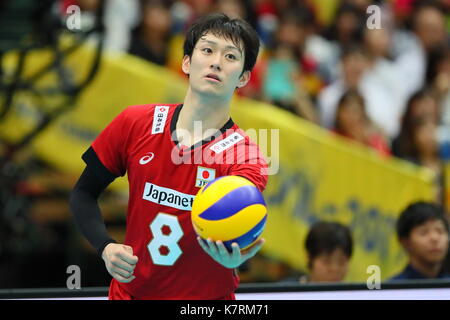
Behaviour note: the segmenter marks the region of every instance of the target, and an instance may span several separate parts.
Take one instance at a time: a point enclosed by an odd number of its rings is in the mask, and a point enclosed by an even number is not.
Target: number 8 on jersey
[[[153,239],[149,243],[147,247],[154,265],[172,266],[178,259],[181,256],[182,252],[177,242],[183,237],[183,233],[177,217],[175,216],[163,213],[159,213],[155,218],[150,225],[150,228],[153,235]],[[161,250],[168,250],[167,254],[162,253]],[[165,230],[169,231],[166,235]]]

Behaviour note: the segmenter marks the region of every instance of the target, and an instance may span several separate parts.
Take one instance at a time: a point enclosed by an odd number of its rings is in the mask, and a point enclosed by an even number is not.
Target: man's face
[[[402,240],[403,245],[410,255],[412,257],[428,264],[435,264],[443,261],[447,253],[448,247],[448,233],[443,222],[440,220],[431,220],[414,228],[411,232],[409,238]]]
[[[310,275],[312,282],[338,282],[343,281],[347,273],[349,264],[349,258],[342,249],[338,248],[330,253],[325,253],[320,255],[316,257],[311,261],[311,266]]]
[[[192,90],[202,94],[225,98],[231,98],[236,87],[243,87],[248,81],[251,73],[247,71],[242,74],[245,56],[242,48],[238,47],[230,40],[218,37],[210,33],[208,33],[199,39],[193,51],[191,59],[187,55],[183,59],[182,68],[184,73],[189,74],[189,81]]]

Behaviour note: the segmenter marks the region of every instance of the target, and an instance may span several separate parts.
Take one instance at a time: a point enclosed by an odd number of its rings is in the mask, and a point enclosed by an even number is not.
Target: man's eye
[[[235,55],[231,54],[227,54],[227,57],[232,60],[236,60],[237,59]]]
[[[210,53],[213,51],[209,48],[203,48],[202,51],[206,53]]]

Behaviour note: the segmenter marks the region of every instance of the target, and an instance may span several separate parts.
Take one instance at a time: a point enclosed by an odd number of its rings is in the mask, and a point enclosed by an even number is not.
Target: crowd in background
[[[245,18],[257,31],[261,40],[261,50],[249,84],[238,90],[238,95],[267,102],[323,127],[335,134],[372,148],[383,157],[395,156],[428,168],[434,172],[439,186],[443,179],[443,164],[450,159],[450,49],[449,44],[450,16],[450,2],[443,0],[399,0],[381,1],[359,0],[101,0],[59,0],[59,10],[64,17],[70,5],[78,5],[82,11],[81,25],[90,26],[103,1],[104,9],[105,49],[111,53],[128,53],[167,68],[185,77],[181,70],[183,34],[195,19],[208,13],[222,12],[232,17]],[[254,258],[240,270],[242,281],[269,281],[282,279],[304,282],[327,281],[342,281],[346,275],[353,248],[351,232],[347,227],[334,223],[319,222],[311,228],[305,243],[308,259],[308,274],[292,275],[289,266],[261,255]],[[70,239],[61,245],[60,235],[72,235],[65,216],[55,222],[57,232],[45,234],[47,246],[32,257],[37,265],[52,265],[55,270],[64,270],[64,261],[71,252],[65,248],[75,246]],[[441,220],[439,209],[432,207],[419,208],[420,214],[411,209],[411,214],[422,218],[402,219],[407,232],[398,236],[408,254],[419,256],[425,250],[412,248],[407,242],[413,229],[421,231],[426,223]],[[0,282],[16,286],[19,276],[25,286],[42,286],[38,278],[24,272],[31,260],[22,259],[15,265],[10,261],[0,265]],[[443,224],[436,227],[430,226],[429,246],[436,244],[426,258],[440,268],[448,249],[448,224]],[[97,256],[79,256],[80,263],[91,265],[92,277],[85,280],[88,285],[98,285],[109,278]],[[117,225],[108,225],[109,230],[121,232],[126,201],[118,205],[115,196],[111,201],[115,217],[120,215],[122,220],[110,219]],[[34,206],[35,216],[54,211],[63,212],[66,205],[66,197],[61,205]],[[370,5],[376,5],[380,13],[380,25],[369,29],[368,19],[372,13],[366,11]],[[441,189],[436,194],[437,203],[442,201],[443,193]],[[61,248],[53,262],[49,264],[50,258],[55,257],[54,247]],[[252,269],[247,274],[245,268]]]
[[[323,1],[309,0],[105,0],[104,20],[106,30],[105,49],[112,52],[126,52],[181,73],[182,46],[184,32],[197,17],[213,12],[222,12],[230,16],[243,18],[255,28],[260,36],[262,47],[249,84],[238,91],[239,95],[268,102],[324,127],[339,135],[372,148],[384,156],[396,156],[429,168],[435,173],[438,185],[443,178],[443,162],[450,158],[450,79],[449,18],[450,6],[448,1],[396,0],[387,1],[357,0]],[[60,2],[62,12],[71,4],[79,4],[85,17],[99,8],[100,0],[65,0]],[[375,24],[367,22],[374,11],[366,9],[371,5],[377,5]],[[442,191],[438,190],[436,198],[441,201]]]
[[[385,1],[363,0],[171,0],[107,0],[105,4],[106,50],[113,52],[126,52],[167,68],[183,76],[180,66],[184,33],[194,20],[207,13],[220,12],[247,20],[258,32],[261,42],[261,50],[249,84],[236,92],[241,96],[267,102],[323,127],[335,134],[371,148],[382,157],[395,156],[430,169],[435,175],[437,184],[436,202],[444,203],[444,164],[450,160],[450,2],[443,0],[397,0]],[[259,256],[240,269],[243,281],[276,280],[306,282],[338,282],[344,280],[352,254],[353,242],[351,232],[346,226],[337,223],[319,222],[312,226],[305,241],[308,260],[307,269],[303,274],[293,273],[291,268],[267,257]],[[444,261],[448,251],[448,225],[442,217],[445,211],[431,204],[418,203],[407,208],[398,223],[398,237],[409,258],[408,265],[395,279],[448,278],[448,262]],[[98,10],[99,0],[63,1],[63,7],[75,2],[86,12]],[[254,272],[246,279],[246,267]],[[376,10],[366,10],[370,5],[377,5]],[[370,22],[373,13],[380,15]],[[260,275],[254,271],[265,270]]]

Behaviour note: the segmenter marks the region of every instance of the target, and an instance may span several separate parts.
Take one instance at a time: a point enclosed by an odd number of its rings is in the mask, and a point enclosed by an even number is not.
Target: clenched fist
[[[133,275],[134,269],[138,260],[137,256],[133,255],[133,251],[132,247],[123,244],[109,243],[105,248],[102,253],[102,257],[105,263],[107,269],[110,275],[118,281],[124,283],[128,283],[134,280],[135,276]]]

